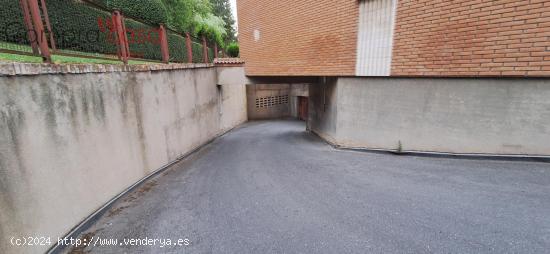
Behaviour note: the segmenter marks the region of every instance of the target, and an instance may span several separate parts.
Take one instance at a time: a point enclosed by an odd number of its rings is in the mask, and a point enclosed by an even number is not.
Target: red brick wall
[[[359,12],[358,8],[359,4],[358,0],[238,0],[239,34],[239,41],[241,48],[241,56],[246,62],[245,66],[247,75],[268,76],[325,76],[354,75],[355,71],[358,16]],[[260,30],[260,40],[255,43],[254,34],[255,29]]]
[[[480,76],[550,76],[550,0],[399,0],[395,30],[392,69],[392,75]]]

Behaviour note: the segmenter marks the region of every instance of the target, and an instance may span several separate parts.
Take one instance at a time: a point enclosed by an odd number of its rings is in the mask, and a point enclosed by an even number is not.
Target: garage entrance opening
[[[248,117],[249,120],[283,119],[290,118],[300,119],[306,121],[308,117],[309,84],[255,84],[253,85],[247,85]]]
[[[298,111],[297,116],[298,114],[298,119],[305,121],[307,121],[308,117],[308,102],[309,98],[304,96],[298,96]]]

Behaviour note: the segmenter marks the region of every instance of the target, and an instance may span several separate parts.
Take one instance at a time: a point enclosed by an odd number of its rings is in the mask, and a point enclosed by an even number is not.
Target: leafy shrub
[[[167,10],[165,6],[161,0],[94,0],[99,4],[111,10],[120,10],[124,16],[136,18],[155,25],[168,22],[168,17]]]
[[[238,43],[234,42],[233,42],[229,44],[226,49],[227,53],[230,57],[239,57],[240,51],[240,49]]]

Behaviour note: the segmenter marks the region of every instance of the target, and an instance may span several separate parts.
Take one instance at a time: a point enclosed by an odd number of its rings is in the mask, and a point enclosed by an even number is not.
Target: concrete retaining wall
[[[211,66],[165,66],[170,70],[164,70],[160,67],[153,70],[122,67],[97,68],[93,66],[51,67],[36,65],[18,65],[14,66],[0,66],[0,169],[0,250],[4,253],[43,253],[49,246],[15,247],[10,244],[10,237],[39,236],[51,237],[55,241],[109,200],[142,178],[222,133],[247,120],[245,84],[224,78],[218,79],[218,70]]]
[[[387,78],[341,78],[324,84],[310,85],[310,116],[309,125],[312,130],[331,142],[346,147],[396,150],[401,142],[404,151],[422,151],[460,153],[518,155],[550,155],[550,79],[469,79]]]
[[[309,110],[308,129],[316,133],[326,140],[332,143],[337,143],[336,135],[337,135],[336,128],[338,119],[337,116],[337,79],[332,78],[321,84],[313,84],[309,86]]]

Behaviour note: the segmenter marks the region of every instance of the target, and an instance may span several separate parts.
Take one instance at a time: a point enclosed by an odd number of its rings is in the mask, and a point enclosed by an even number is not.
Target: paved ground
[[[115,238],[121,243],[123,238],[171,238],[173,244],[179,238],[190,240],[190,246],[166,247],[97,247],[76,250],[97,253],[159,253],[163,252],[182,253],[550,253],[550,164],[539,163],[411,157],[335,150],[305,131],[301,122],[285,121],[249,123],[221,138],[198,153],[155,178],[119,202],[83,236],[88,239]]]

